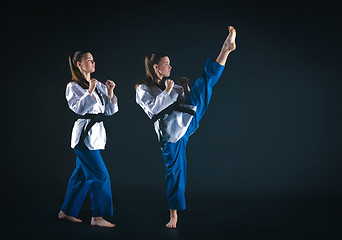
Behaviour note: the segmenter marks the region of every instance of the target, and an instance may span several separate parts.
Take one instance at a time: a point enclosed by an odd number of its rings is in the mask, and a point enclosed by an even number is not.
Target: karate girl
[[[219,79],[224,68],[229,53],[236,48],[235,42],[236,32],[232,26],[228,26],[229,33],[215,62],[208,59],[205,66],[204,73],[198,78],[190,89],[186,78],[181,78],[178,85],[174,83],[171,79],[166,79],[163,84],[162,79],[169,77],[172,69],[168,56],[161,54],[153,54],[145,58],[146,79],[136,85],[136,101],[143,109],[148,116],[154,123],[155,130],[161,143],[162,154],[165,162],[166,170],[165,177],[166,181],[168,205],[170,210],[170,220],[165,226],[169,228],[176,228],[177,220],[177,210],[182,210],[186,209],[185,198],[186,168],[186,156],[185,152],[189,136],[193,134],[198,127],[200,121],[209,105],[213,87]]]
[[[91,224],[104,227],[113,227],[115,225],[103,219],[103,216],[109,216],[113,215],[113,206],[110,180],[108,172],[99,151],[105,148],[106,140],[106,134],[102,118],[106,115],[112,115],[118,111],[118,101],[113,91],[115,87],[115,82],[108,80],[103,84],[90,76],[95,70],[95,63],[92,54],[89,52],[78,51],[69,56],[69,62],[72,75],[72,80],[67,84],[66,91],[66,98],[70,109],[77,114],[79,119],[74,124],[71,139],[71,146],[74,150],[76,154],[76,167],[70,178],[64,202],[58,215],[59,219],[66,219],[75,222],[83,222],[77,216],[88,191],[90,192],[92,213]]]

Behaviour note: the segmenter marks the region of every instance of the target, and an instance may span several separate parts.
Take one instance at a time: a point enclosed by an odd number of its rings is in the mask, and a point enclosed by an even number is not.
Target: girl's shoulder
[[[140,85],[136,87],[136,91],[149,91],[151,87],[149,86],[146,85],[148,84],[138,84]]]
[[[75,82],[71,81],[69,83],[68,81],[67,87],[71,87],[75,85],[79,85]]]
[[[67,84],[66,89],[67,91],[71,91],[84,92],[88,90],[87,88],[83,88],[81,85],[74,81],[71,81]]]
[[[83,89],[79,84],[73,81],[70,81],[66,86],[67,91],[68,90],[75,89]]]

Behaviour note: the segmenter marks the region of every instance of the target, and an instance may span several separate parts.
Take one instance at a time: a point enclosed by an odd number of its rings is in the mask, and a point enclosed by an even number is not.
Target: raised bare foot
[[[167,228],[176,228],[177,220],[178,219],[177,212],[176,210],[170,210],[170,220],[166,225]]]
[[[235,41],[236,37],[236,31],[234,27],[230,26],[228,27],[229,33],[229,34],[226,39],[224,43],[223,48],[226,48],[224,49],[230,52],[235,50],[236,49],[236,45]]]
[[[91,226],[94,226],[107,227],[111,228],[115,226],[115,224],[113,224],[107,221],[101,217],[92,217],[91,222]]]
[[[69,220],[69,221],[78,223],[82,222],[82,220],[72,216],[66,215],[61,209],[58,215],[59,220],[60,219],[64,219]]]

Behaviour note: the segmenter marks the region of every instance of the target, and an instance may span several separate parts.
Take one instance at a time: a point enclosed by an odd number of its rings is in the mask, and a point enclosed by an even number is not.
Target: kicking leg
[[[234,27],[230,26],[228,27],[229,31],[229,34],[226,39],[222,47],[221,51],[216,60],[216,62],[220,64],[221,65],[225,65],[226,63],[226,61],[230,52],[234,51],[236,49],[236,45],[235,41],[236,37],[236,31]]]
[[[229,26],[229,33],[215,62],[209,59],[207,61],[204,72],[194,83],[191,88],[190,94],[188,98],[187,103],[198,107],[189,126],[186,134],[189,136],[195,132],[199,125],[201,119],[208,108],[212,93],[212,89],[215,85],[219,79],[224,69],[225,64],[228,56],[231,51],[235,50],[236,46],[235,44],[236,32],[233,27]]]

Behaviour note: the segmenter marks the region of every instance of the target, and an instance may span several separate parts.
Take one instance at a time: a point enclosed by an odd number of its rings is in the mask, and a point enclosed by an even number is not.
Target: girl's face
[[[78,62],[77,65],[80,69],[81,72],[86,73],[86,74],[95,72],[95,62],[91,53],[86,53],[83,57],[81,62]]]
[[[169,77],[171,72],[172,67],[171,67],[169,58],[166,56],[164,57],[162,57],[158,64],[155,64],[154,67],[155,70],[157,75],[161,80],[162,78],[163,77]]]

